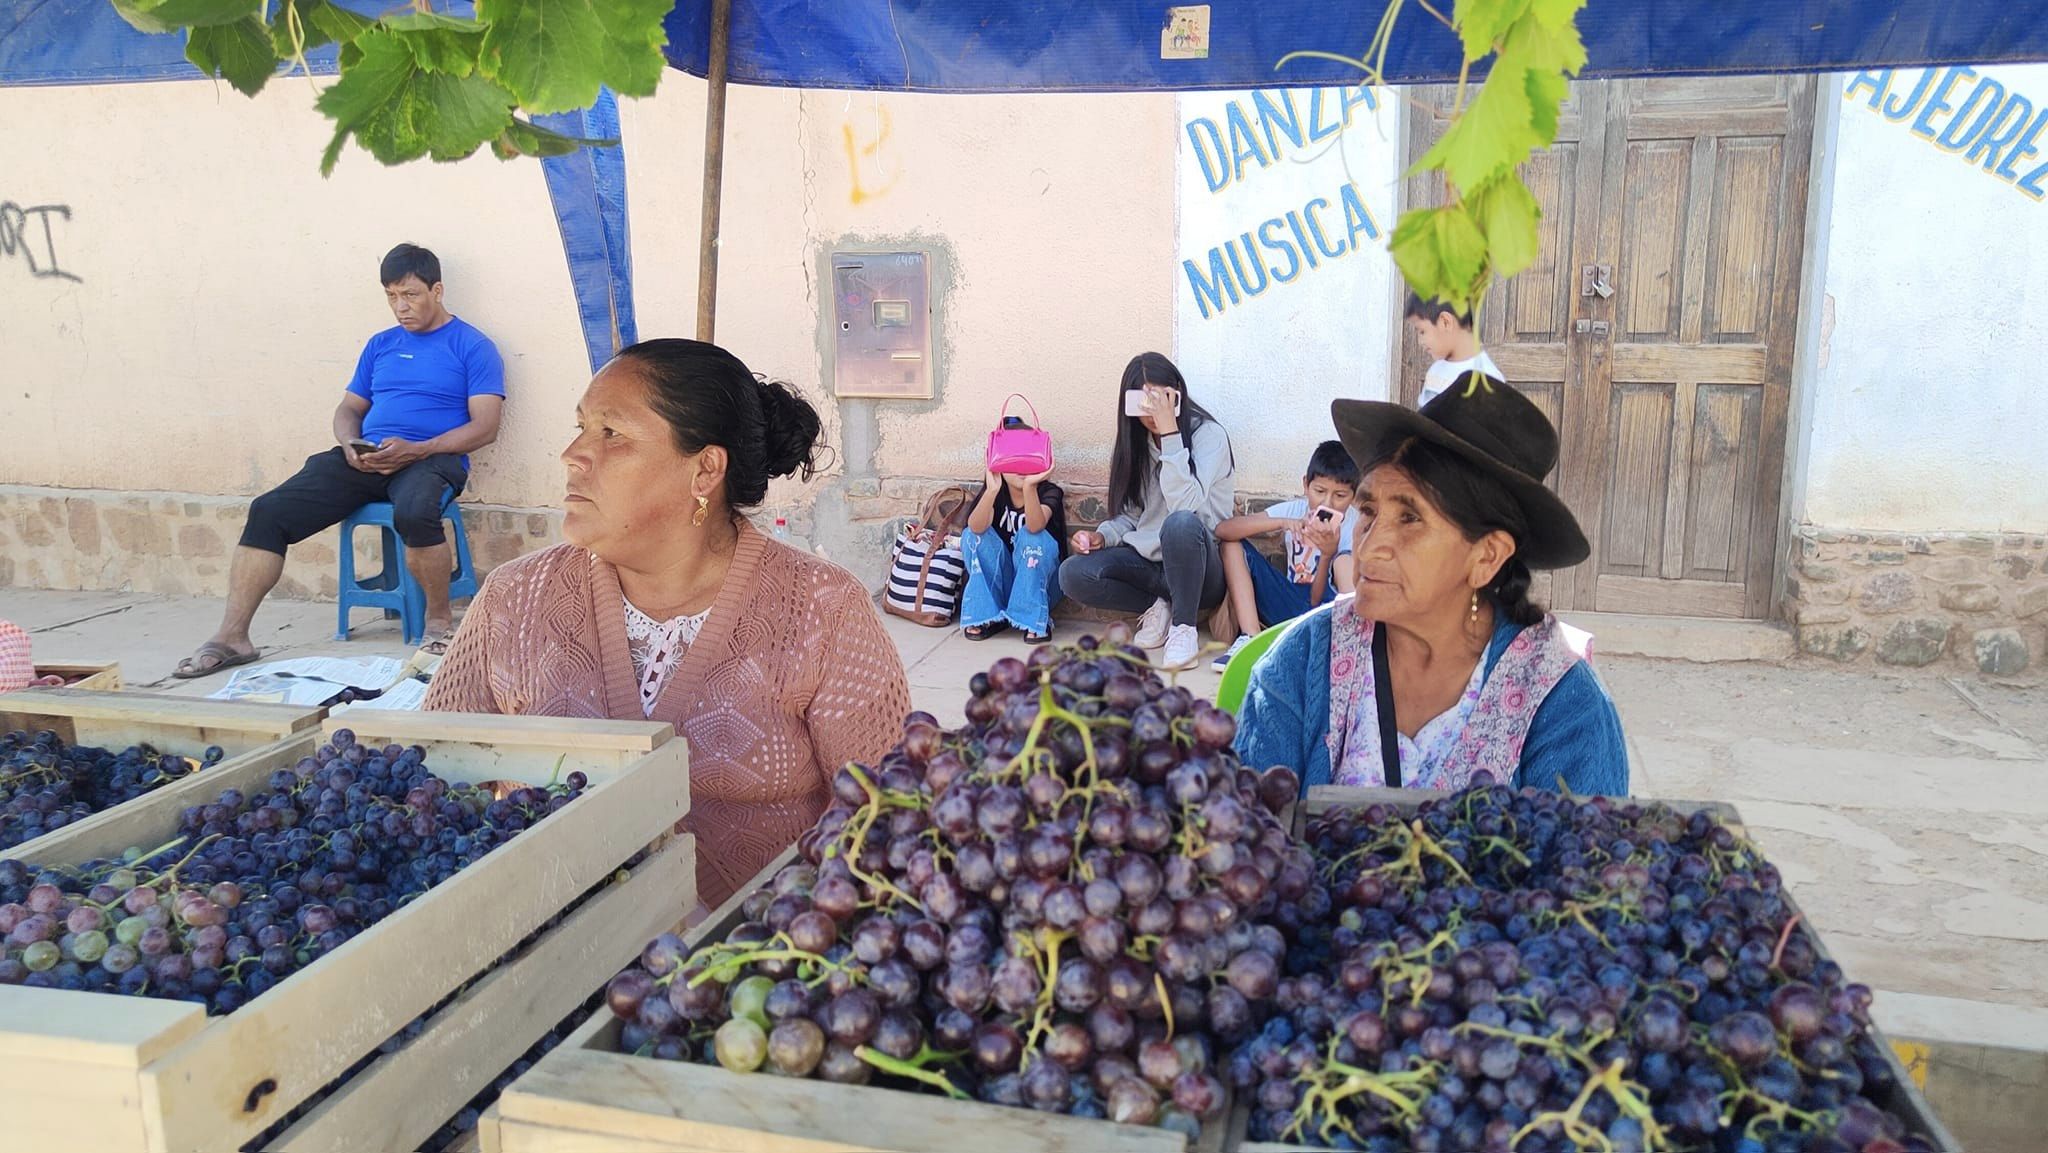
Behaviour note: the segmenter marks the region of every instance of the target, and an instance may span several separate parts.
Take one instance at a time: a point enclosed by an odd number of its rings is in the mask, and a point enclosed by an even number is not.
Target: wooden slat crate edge
[[[414,1149],[557,1023],[638,955],[644,941],[678,923],[695,904],[695,839],[685,834],[642,862],[625,882],[613,883],[441,1010],[403,1049],[381,1058],[346,1082],[272,1144],[272,1149],[301,1153],[317,1150]]]
[[[0,695],[0,714],[37,714],[99,720],[124,720],[269,733],[274,740],[317,726],[326,710],[281,704],[226,701],[158,694],[100,691],[67,687],[63,688],[30,688]]]
[[[176,1151],[218,1148],[252,1138],[343,1072],[350,1064],[492,963],[638,847],[659,838],[685,814],[686,759],[679,743],[634,760],[616,779],[593,786],[583,797],[416,899],[405,912],[386,919],[233,1014],[215,1020],[209,1028],[143,1071],[143,1090],[161,1149]],[[334,1004],[363,1006],[337,1029]],[[391,979],[403,967],[413,972],[410,980]]]

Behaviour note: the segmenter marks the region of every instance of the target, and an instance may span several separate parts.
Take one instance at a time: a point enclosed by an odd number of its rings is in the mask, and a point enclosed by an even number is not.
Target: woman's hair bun
[[[756,383],[764,423],[767,475],[773,478],[800,474],[800,479],[807,481],[820,469],[819,458],[823,448],[821,419],[814,406],[783,382],[758,377]]]

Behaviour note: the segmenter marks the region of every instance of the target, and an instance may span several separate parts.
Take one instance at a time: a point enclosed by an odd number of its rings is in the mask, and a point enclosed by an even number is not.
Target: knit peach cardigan
[[[743,522],[731,566],[706,623],[665,684],[650,716],[643,709],[626,636],[623,594],[615,568],[581,548],[564,544],[503,564],[488,576],[434,678],[424,706],[428,710],[668,721],[689,743],[692,808],[682,827],[698,836],[698,898],[714,909],[811,825],[829,803],[830,776],[849,760],[873,764],[897,741],[910,703],[905,671],[865,589],[845,570],[774,541]]]

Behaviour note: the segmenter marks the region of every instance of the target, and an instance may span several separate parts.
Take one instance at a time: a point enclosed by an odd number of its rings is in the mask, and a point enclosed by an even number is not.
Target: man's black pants
[[[468,475],[458,454],[435,454],[390,475],[358,471],[349,465],[341,447],[310,456],[298,474],[254,500],[239,544],[283,556],[287,547],[336,524],[368,503],[385,500],[393,505],[396,532],[408,548],[435,548],[446,541],[440,510],[446,498],[463,490]]]

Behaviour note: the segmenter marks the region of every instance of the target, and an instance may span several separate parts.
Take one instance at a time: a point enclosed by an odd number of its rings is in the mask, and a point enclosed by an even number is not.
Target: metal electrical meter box
[[[893,252],[889,253],[842,253],[832,256],[835,333],[834,390],[836,396],[897,399],[931,399],[934,394],[931,361],[930,279],[928,257],[922,253]]]

